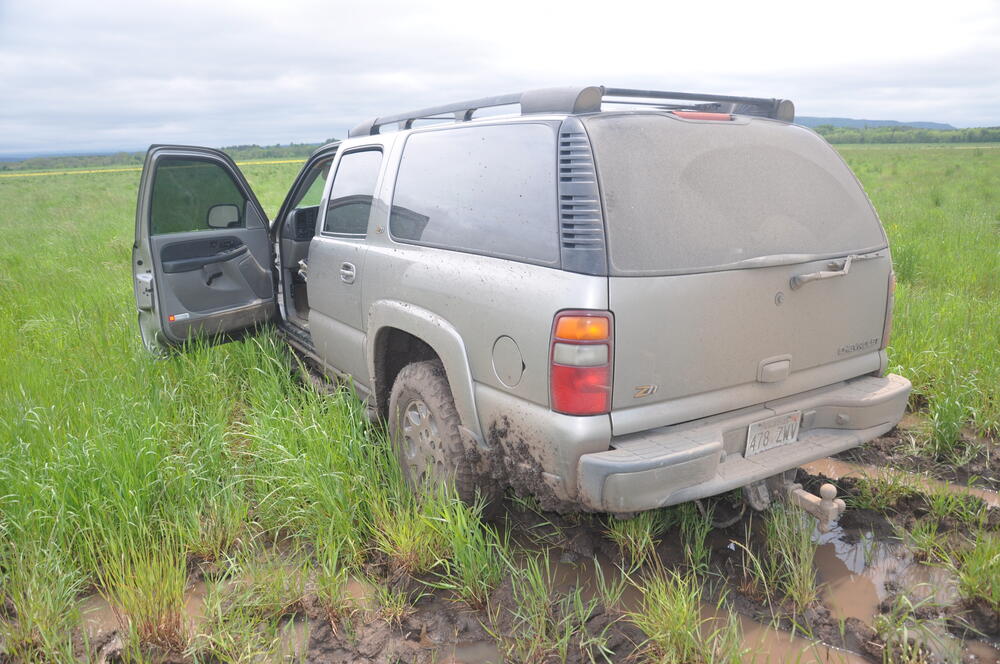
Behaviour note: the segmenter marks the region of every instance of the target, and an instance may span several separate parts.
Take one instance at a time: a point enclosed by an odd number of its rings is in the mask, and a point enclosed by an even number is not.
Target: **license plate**
[[[797,440],[801,416],[801,410],[773,417],[749,424],[745,457],[749,457],[764,451],[791,443]]]

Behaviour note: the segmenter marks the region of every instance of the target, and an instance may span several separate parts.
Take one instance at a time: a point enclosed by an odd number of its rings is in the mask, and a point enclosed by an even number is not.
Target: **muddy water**
[[[1000,494],[990,490],[953,484],[905,471],[862,465],[831,458],[826,458],[801,466],[805,471],[813,475],[821,474],[835,480],[844,477],[851,477],[858,478],[868,476],[877,476],[889,473],[928,490],[942,490],[960,494],[972,495],[980,498],[988,505],[992,507],[1000,507]]]
[[[503,658],[496,644],[484,641],[470,644],[456,645],[444,660],[442,660],[442,664],[503,664]]]
[[[868,539],[852,546],[845,543],[840,533],[832,531],[822,536],[814,558],[818,579],[823,584],[822,599],[825,606],[829,608],[834,618],[845,619],[852,616],[870,624],[880,604],[886,597],[882,560],[885,547],[877,546]],[[877,552],[880,559],[876,564],[868,566],[869,555]],[[865,550],[870,546],[875,551]]]
[[[796,662],[800,664],[869,664],[869,660],[858,654],[840,650],[818,643],[812,642],[800,636],[774,629],[742,616],[741,620],[745,645],[751,650],[743,661],[761,664],[776,662]]]
[[[762,664],[770,662],[798,662],[802,664],[820,663],[841,664],[861,664],[869,661],[854,653],[839,650],[760,623],[744,616],[740,616],[745,645],[750,649],[744,661]],[[579,586],[585,599],[590,599],[596,594],[598,586],[597,571],[598,566],[606,581],[612,581],[620,575],[618,568],[611,562],[598,555],[597,561],[585,559],[570,563],[559,560],[558,555],[553,555],[549,561],[555,568],[556,591],[564,592],[574,586]],[[636,610],[641,606],[642,591],[632,585],[625,587],[618,610]],[[702,613],[705,618],[726,619],[729,615],[708,604],[703,604]],[[485,660],[463,659],[461,664],[473,664]]]
[[[96,593],[85,598],[79,605],[82,627],[88,641],[93,641],[100,635],[120,628],[119,618],[113,608],[104,598]]]
[[[925,601],[938,606],[954,605],[959,599],[956,579],[947,568],[923,564],[914,560],[912,552],[902,543],[875,540],[871,533],[853,533],[849,538],[841,527],[836,527],[827,534],[813,533],[818,545],[814,561],[821,588],[821,600],[836,619],[855,617],[871,625],[879,611],[880,604],[892,596],[891,590],[906,597],[913,603]],[[863,476],[891,472],[930,490],[945,490],[979,497],[992,506],[1000,506],[1000,499],[996,492],[977,488],[954,485],[906,472],[860,465],[833,459],[822,459],[802,467],[811,474],[822,474],[832,479]],[[962,643],[942,631],[932,647],[944,661],[954,661],[962,653],[968,661],[1000,663],[1000,650],[994,644],[972,641]]]
[[[814,560],[818,579],[822,586],[822,600],[836,618],[854,617],[870,624],[879,611],[879,605],[890,596],[889,588],[899,589],[914,601],[927,599],[936,604],[947,605],[955,603],[958,599],[957,584],[948,569],[919,563],[914,560],[911,552],[903,544],[875,541],[869,532],[862,534],[857,541],[848,541],[842,529],[838,527],[825,534],[815,534],[818,545]]]
[[[115,609],[105,598],[98,594],[93,594],[84,598],[78,606],[81,617],[81,626],[88,642],[93,643],[103,635],[126,628]],[[304,618],[296,617],[286,621],[281,625],[276,652],[280,662],[286,657],[303,658],[307,654],[309,638],[309,621]],[[190,585],[185,593],[184,612],[188,634],[194,634],[205,625],[205,601],[210,587],[203,580]],[[347,589],[348,595],[361,599],[367,595],[368,589],[365,584],[351,580]]]
[[[905,593],[915,602],[932,595],[935,603],[950,605],[958,598],[955,582],[946,570],[917,563],[902,543],[876,540],[870,533],[846,532],[838,528],[826,534],[814,533],[818,545],[815,560],[821,600],[836,619],[857,618],[871,626],[882,602],[889,598],[892,590]],[[745,661],[857,664],[869,661],[860,655],[836,649],[740,616],[746,646],[751,650]],[[587,601],[598,593],[599,576],[612,583],[621,576],[614,563],[602,556],[569,561],[559,549],[552,548],[548,554],[556,592],[564,593],[578,586]],[[832,459],[825,459],[803,466],[807,472],[834,478],[897,472],[929,488],[942,488],[978,496],[991,505],[1000,506],[1000,497],[993,491],[950,485],[913,474],[859,465]],[[120,628],[118,616],[103,598],[94,594],[81,602],[82,626],[91,642],[101,635]],[[439,652],[441,664],[498,664],[503,660],[495,642],[484,641],[446,646]],[[308,619],[296,618],[283,624],[279,661],[289,657],[303,659],[308,651],[310,629]],[[190,587],[185,599],[185,612],[192,634],[204,625],[206,584],[199,582]],[[964,643],[964,654],[976,656],[968,661],[1000,663],[1000,651],[980,642]],[[351,579],[346,591],[361,609],[370,605],[372,592],[370,585],[361,580]],[[619,609],[634,610],[641,606],[641,591],[629,584],[624,591]],[[702,609],[706,616],[726,617],[707,605]]]

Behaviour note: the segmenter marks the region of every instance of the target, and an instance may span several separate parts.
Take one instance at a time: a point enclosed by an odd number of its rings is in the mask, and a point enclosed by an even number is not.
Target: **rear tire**
[[[409,364],[399,372],[391,389],[389,404],[389,431],[394,453],[400,465],[404,479],[415,493],[427,487],[433,488],[448,480],[453,483],[459,497],[468,504],[473,504],[478,491],[487,500],[486,512],[494,494],[479,485],[482,479],[476,462],[478,455],[466,448],[460,428],[461,424],[443,365],[438,359]]]

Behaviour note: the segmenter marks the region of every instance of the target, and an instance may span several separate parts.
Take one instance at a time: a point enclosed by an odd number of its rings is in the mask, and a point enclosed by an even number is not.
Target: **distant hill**
[[[901,122],[893,120],[875,120],[829,117],[797,116],[794,123],[813,128],[823,125],[838,127],[861,129],[876,127],[910,127],[922,129],[947,130],[953,130],[957,128],[949,124],[933,122]]]

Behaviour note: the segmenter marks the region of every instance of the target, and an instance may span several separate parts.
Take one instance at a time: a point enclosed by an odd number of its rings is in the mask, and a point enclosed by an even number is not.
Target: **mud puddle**
[[[861,464],[834,458],[826,458],[800,466],[810,475],[823,475],[831,479],[873,477],[889,475],[897,477],[911,485],[929,491],[946,491],[961,495],[969,495],[980,498],[988,505],[995,508],[1000,507],[1000,493],[994,491],[973,486],[964,486],[943,481],[930,477],[903,470],[899,470],[889,467],[880,467]]]
[[[873,466],[887,466],[912,472],[927,473],[940,480],[965,485],[970,483],[995,491],[1000,490],[1000,445],[996,439],[985,438],[969,428],[964,429],[959,433],[965,444],[978,451],[969,461],[960,465],[940,462],[914,452],[914,440],[924,437],[932,425],[925,414],[911,412],[906,414],[897,427],[885,435],[862,446],[840,453],[836,458]]]
[[[83,661],[91,661],[94,656],[100,661],[114,661],[115,651],[122,648],[122,635],[128,632],[127,618],[120,614],[106,598],[96,593],[84,597],[78,604],[80,615],[80,628],[84,638],[84,642],[90,652],[83,656]],[[308,648],[310,633],[310,621],[303,616],[295,615],[282,621],[278,633],[278,640],[273,661],[287,661],[290,657],[295,661],[304,661]],[[206,614],[206,600],[211,584],[202,579],[189,585],[184,596],[184,627],[187,634],[192,638],[205,628],[208,622]],[[359,597],[368,590],[366,585],[352,579],[347,590],[348,594],[358,593]]]
[[[959,598],[956,580],[950,571],[940,566],[928,565],[915,560],[911,551],[903,543],[892,543],[876,540],[870,532],[848,538],[842,528],[837,527],[828,533],[817,534],[818,548],[814,559],[818,578],[822,585],[824,603],[836,618],[855,617],[870,624],[879,611],[880,605],[896,594],[903,593],[914,601],[924,600],[943,606],[954,604]]]
[[[474,643],[461,645],[456,645],[442,662],[442,664],[503,664],[503,658],[496,644],[488,641],[482,641]]]
[[[795,662],[799,664],[870,664],[870,660],[859,654],[835,648],[824,644],[811,641],[801,636],[769,627],[744,616],[740,616],[745,645],[751,650],[745,657],[744,661],[765,664],[773,662]]]
[[[837,526],[828,533],[813,532],[818,545],[814,561],[821,593],[820,600],[838,622],[854,617],[870,626],[876,624],[878,615],[892,611],[894,601],[902,598],[912,606],[923,606],[923,617],[938,617],[922,622],[923,642],[940,662],[983,662],[1000,663],[1000,644],[983,641],[959,639],[949,631],[947,624],[961,602],[957,580],[949,568],[915,559],[913,551],[902,541],[893,537],[880,537],[869,530]],[[864,477],[889,472],[899,475],[914,486],[925,491],[949,491],[957,494],[976,496],[992,507],[998,506],[997,493],[974,487],[956,486],[905,471],[868,467],[836,459],[824,459],[802,467],[812,475],[821,474],[833,480]]]
[[[870,661],[860,654],[844,650],[762,623],[739,613],[744,644],[749,650],[744,660],[763,664],[771,662],[797,662],[801,664],[821,663],[838,664],[862,664]],[[584,600],[590,600],[597,592],[601,577],[607,580],[616,580],[621,574],[620,568],[605,555],[599,554],[593,559],[581,559],[571,562],[566,560],[565,553],[554,549],[550,554],[550,564],[553,568],[557,591],[564,592],[575,587],[581,588]],[[639,610],[642,600],[642,590],[629,583],[625,588],[619,605],[613,608],[623,612]],[[710,620],[727,620],[729,612],[704,602],[701,612],[704,618]],[[459,660],[464,664],[473,664],[479,660]]]
[[[344,662],[348,661],[462,664],[498,664],[503,661],[499,644],[482,628],[487,614],[466,609],[437,592],[417,602],[412,613],[395,626],[379,619],[371,584],[362,579],[351,579],[345,592],[357,607],[347,629],[305,607],[282,623],[280,654],[266,661]],[[928,596],[943,607],[954,606],[958,598],[955,582],[946,570],[916,561],[903,543],[869,530],[837,528],[826,534],[813,533],[818,546],[814,560],[823,611],[828,611],[833,625],[853,619],[871,627],[893,598],[903,594],[916,601]],[[597,517],[570,519],[548,514],[526,516],[511,505],[509,528],[517,541],[517,533],[543,529],[520,542],[529,555],[547,555],[554,593],[562,596],[578,588],[585,602],[599,596],[601,579],[610,584],[621,578],[621,554],[605,535],[603,522]],[[748,653],[746,661],[856,664],[875,661],[851,640],[822,635],[827,644],[771,625],[765,617],[737,606]],[[121,629],[118,616],[103,598],[95,595],[83,599],[81,627],[92,645]],[[946,648],[970,662],[1000,662],[1000,652],[987,643],[959,640],[944,632],[939,635]],[[206,597],[212,584],[191,583],[184,602],[190,635],[204,629]],[[837,479],[887,471],[827,458],[804,467],[807,472]],[[684,559],[676,532],[668,531],[657,546],[656,555],[668,569]],[[718,548],[743,537],[746,517],[726,531],[716,531],[710,539],[713,560],[720,559]],[[627,583],[614,613],[638,609],[643,601],[640,588]],[[998,504],[995,492],[952,486],[948,488],[978,496],[992,505]],[[621,647],[622,659],[640,646],[642,637],[631,631]],[[710,582],[723,585],[733,599],[736,584],[732,578],[712,574]],[[729,613],[706,603],[702,610],[706,617],[727,618]],[[935,488],[949,485],[913,475],[914,481]],[[510,593],[496,605],[506,610],[513,605]],[[852,650],[842,650],[828,644],[840,644]]]

